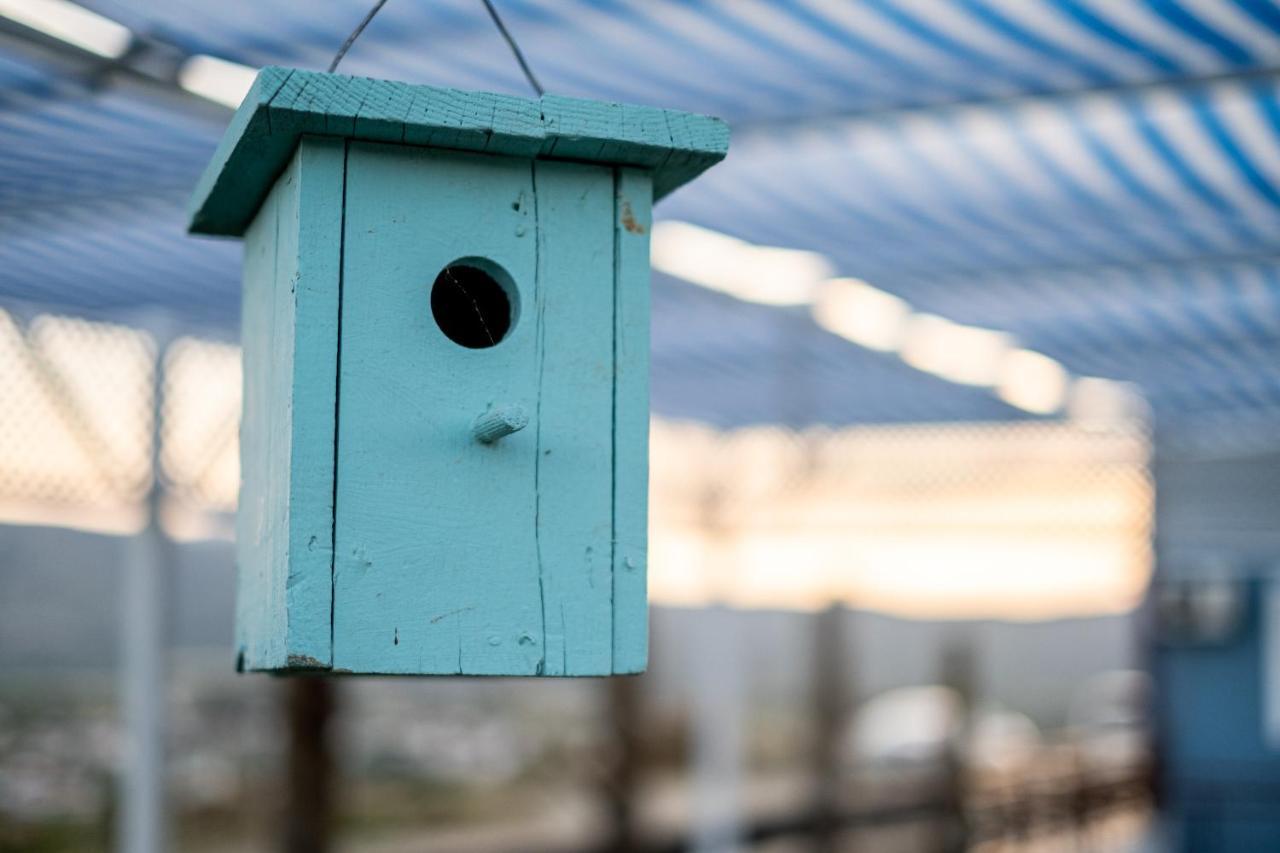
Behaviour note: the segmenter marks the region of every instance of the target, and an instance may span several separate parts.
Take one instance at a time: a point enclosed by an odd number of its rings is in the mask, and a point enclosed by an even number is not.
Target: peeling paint
[[[621,222],[626,231],[635,234],[642,234],[646,233],[646,227],[636,219],[635,215],[630,202],[624,199],[621,205]]]

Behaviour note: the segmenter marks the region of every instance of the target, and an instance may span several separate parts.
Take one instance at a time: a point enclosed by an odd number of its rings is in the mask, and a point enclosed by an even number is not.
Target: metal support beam
[[[165,757],[165,660],[170,573],[170,547],[158,517],[163,496],[160,467],[163,391],[163,341],[158,339],[154,366],[151,466],[151,482],[146,501],[146,525],[126,543],[122,603],[122,695],[127,733],[121,771],[121,818],[118,828],[117,849],[123,853],[160,853],[167,848],[164,771]]]
[[[692,746],[693,804],[692,849],[698,853],[726,853],[740,849],[744,828],[743,803],[744,760],[743,715],[745,677],[738,615],[725,607],[717,606],[705,611],[697,621],[697,641],[690,650],[692,669]]]
[[[110,60],[50,37],[0,16],[0,55],[29,63],[56,76],[53,82],[41,80],[0,93],[0,102],[8,109],[22,109],[24,105],[59,98],[85,97],[106,88],[121,89],[215,126],[224,125],[230,113],[228,108],[183,90],[178,83],[179,70],[191,54],[176,46],[150,35],[134,33],[132,45],[122,57]]]

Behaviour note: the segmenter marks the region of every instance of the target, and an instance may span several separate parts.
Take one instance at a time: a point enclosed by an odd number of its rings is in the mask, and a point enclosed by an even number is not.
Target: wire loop
[[[531,69],[515,39],[508,30],[491,0],[481,0],[495,26],[508,45],[526,79],[540,98],[546,92]],[[342,44],[327,69],[329,73],[333,73],[356,40],[386,3],[388,0],[377,0],[363,19]]]

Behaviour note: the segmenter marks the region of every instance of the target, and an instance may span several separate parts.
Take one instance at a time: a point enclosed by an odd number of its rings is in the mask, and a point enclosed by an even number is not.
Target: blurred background
[[[258,66],[324,68],[370,4],[289,0],[0,0],[0,851],[836,851],[1252,851],[1280,849],[1280,371],[1280,6],[1262,0],[497,0],[497,7],[549,92],[715,113],[734,128],[729,159],[656,207],[653,242],[651,535],[652,667],[646,676],[608,680],[290,679],[235,675],[231,645],[239,390],[239,243],[185,237],[185,201]],[[479,0],[391,0],[343,61],[344,73],[527,95],[527,85]]]

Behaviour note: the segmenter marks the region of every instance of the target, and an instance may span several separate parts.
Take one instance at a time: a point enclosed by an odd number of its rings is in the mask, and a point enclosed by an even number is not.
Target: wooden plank
[[[242,234],[256,212],[278,171],[274,163],[246,156],[247,152],[270,147],[272,136],[266,106],[292,76],[293,70],[268,66],[260,71],[244,100],[233,116],[209,164],[199,179],[188,208],[189,229],[193,233]],[[238,223],[234,231],[225,230],[229,222]]]
[[[288,328],[292,354],[287,393],[290,435],[288,513],[288,563],[286,604],[289,612],[287,650],[289,667],[329,667],[333,655],[331,638],[334,465],[343,200],[346,143],[342,139],[304,138],[285,177],[297,182],[292,205],[282,204],[277,287],[293,321]]]
[[[551,95],[542,97],[543,117],[547,138],[541,153],[545,157],[611,163],[622,162],[653,168],[664,163],[670,154],[671,142],[664,110],[652,107],[597,102]]]
[[[406,122],[413,102],[413,88],[385,81],[373,81],[355,117],[355,124],[352,136],[363,140],[389,142],[404,142]]]
[[[286,666],[284,643],[287,630],[281,555],[275,550],[283,541],[277,503],[269,492],[274,478],[287,475],[286,461],[272,458],[269,445],[275,386],[273,348],[274,295],[278,198],[273,194],[264,202],[245,236],[241,341],[243,368],[243,397],[240,436],[240,487],[237,518],[237,563],[236,640],[239,669],[268,669]]]
[[[257,163],[258,167],[289,157],[292,152],[290,147],[281,143],[285,140],[294,140],[305,134],[323,135],[327,129],[324,101],[327,93],[332,87],[332,81],[328,78],[293,72],[263,108],[268,118],[269,136],[259,142]]]
[[[613,429],[613,170],[581,164],[535,162],[534,167],[539,238],[537,312],[542,335],[538,369],[537,541],[541,575],[546,657],[544,675],[600,675],[612,672],[612,553]]]
[[[559,158],[592,162],[598,161],[606,140],[612,138],[623,131],[622,108],[617,104],[598,105],[577,99],[545,94],[541,100],[543,124],[547,132],[539,155],[546,159]],[[661,141],[668,142],[669,136]]]
[[[726,155],[729,143],[729,127],[721,121],[678,111],[665,110],[664,115],[671,139],[669,155],[666,160],[653,171],[653,199],[659,200],[690,181],[719,161]]]
[[[407,116],[404,137],[405,143],[527,157],[532,157],[542,145],[543,135],[537,102],[512,96],[427,87],[413,87],[415,95],[412,108]]]
[[[403,141],[407,144],[475,151],[512,157],[575,160],[653,169],[655,197],[661,197],[724,157],[728,143],[728,128],[717,119],[649,107],[548,96],[535,100],[490,93],[461,91],[299,70],[264,68],[234,118],[192,197],[190,229],[196,233],[242,235],[276,176],[283,170],[302,135],[319,134],[372,141]]]
[[[344,142],[325,139],[305,141],[267,199],[247,234],[242,335],[245,395],[241,431],[241,491],[237,533],[239,573],[237,629],[243,669],[327,668],[331,658],[330,641],[333,463],[339,259]]]
[[[507,95],[495,94],[486,96],[493,108],[490,137],[484,149],[486,153],[533,158],[541,148],[545,138],[545,132],[542,116],[542,107],[539,101]]]
[[[535,424],[491,444],[480,443],[471,434],[475,418],[492,405],[517,405],[534,414],[537,407],[536,245],[531,168],[519,160],[354,142],[349,151],[340,364],[334,620],[334,669],[354,672],[535,675],[542,668],[543,631],[535,537]],[[469,350],[448,339],[434,321],[429,296],[437,273],[451,262],[467,256],[484,257],[509,273],[521,307],[514,328],[498,346]]]
[[[355,134],[356,118],[371,90],[378,81],[366,78],[354,77],[342,79],[330,74],[325,81],[331,84],[327,86],[322,98],[318,99],[325,117],[325,131],[328,135],[351,139]]]
[[[619,674],[644,672],[648,658],[647,541],[649,420],[649,338],[650,293],[649,244],[652,192],[650,173],[641,170],[617,169],[614,206],[614,320],[615,372],[613,395],[615,442],[612,504],[614,535],[612,558],[613,606],[612,671]]]
[[[493,111],[490,105],[466,92],[450,89],[416,90],[413,104],[407,118],[403,137],[406,144],[480,151],[488,142],[485,132]]]

